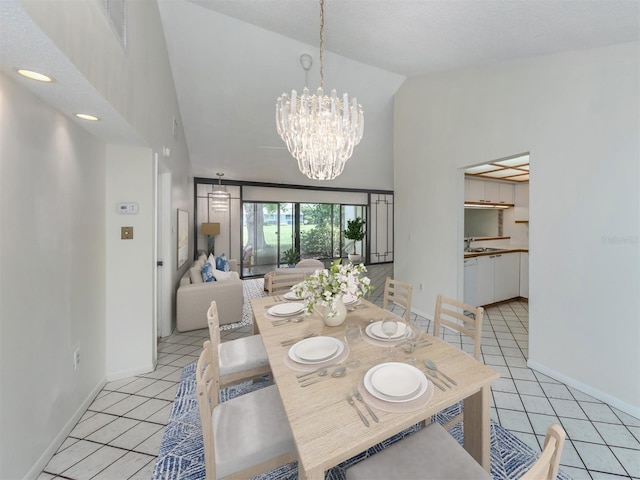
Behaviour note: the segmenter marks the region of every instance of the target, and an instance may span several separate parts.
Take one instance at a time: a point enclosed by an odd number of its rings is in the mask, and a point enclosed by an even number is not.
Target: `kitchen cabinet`
[[[514,298],[519,296],[520,264],[520,253],[509,253],[507,254],[498,254],[495,256],[494,281],[494,301],[500,301]]]
[[[519,295],[525,298],[529,298],[529,253],[523,251],[520,255],[520,262]]]
[[[508,204],[512,205],[514,202],[514,186],[511,184],[471,179],[465,179],[465,201],[479,203],[504,204]]]
[[[514,204],[514,185],[505,183],[499,183],[499,203],[506,204]]]
[[[494,291],[495,263],[494,256],[478,256],[477,277],[477,293],[476,297],[478,306],[493,303],[495,298]]]
[[[485,182],[480,180],[465,179],[465,201],[474,202],[480,202],[484,201],[485,191]]]
[[[503,253],[495,255],[483,256],[477,257],[478,261],[477,266],[477,284],[476,297],[477,305],[485,305],[506,300],[520,296],[520,253],[515,252],[513,253]]]
[[[529,187],[528,183],[526,184],[519,184],[515,186],[514,193],[514,221],[517,223],[527,223],[529,220]]]

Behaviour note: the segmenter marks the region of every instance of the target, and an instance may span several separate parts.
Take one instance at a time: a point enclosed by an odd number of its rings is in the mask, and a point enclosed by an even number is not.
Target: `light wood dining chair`
[[[272,385],[237,397],[222,403],[219,402],[220,394],[219,369],[216,361],[211,361],[213,355],[211,342],[207,340],[197,362],[196,375],[196,392],[203,435],[206,480],[251,478],[297,460],[296,448],[284,409],[276,386]]]
[[[305,279],[305,272],[282,273],[278,272],[272,276],[268,290],[269,296],[272,296],[286,293],[295,285],[304,281]],[[295,271],[295,268],[290,269]]]
[[[456,331],[471,338],[474,343],[473,355],[478,361],[482,362],[481,353],[481,340],[482,326],[484,311],[483,307],[475,307],[439,294],[437,295],[433,326],[433,335],[438,337],[440,332],[440,326],[444,326],[448,328]]]
[[[439,294],[437,295],[433,326],[433,335],[438,337],[440,333],[440,327],[442,326],[456,331],[471,338],[474,342],[473,355],[479,362],[482,362],[481,351],[481,345],[482,323],[485,310],[481,307],[475,307]],[[464,417],[462,410],[462,402],[443,411],[445,415],[451,411],[455,411],[459,409],[461,413],[456,414],[444,424],[445,429],[449,429],[453,426],[463,421]]]
[[[492,478],[440,424],[433,423],[347,469],[345,475],[346,480],[396,480],[416,479],[427,480],[460,479],[487,480]],[[555,423],[549,427],[542,454],[520,480],[555,480],[565,437],[564,429]]]
[[[410,319],[411,313],[412,291],[412,285],[408,283],[386,277],[383,299],[383,309],[387,310],[389,303],[392,303],[404,307],[404,319],[407,324],[411,324]]]
[[[212,301],[207,312],[207,316],[210,338],[212,346],[211,351],[213,355],[218,355],[210,360],[219,365],[219,371],[220,383],[223,387],[232,384],[270,374],[271,372],[267,354],[260,334],[253,335],[223,342],[220,341],[220,333],[219,320],[216,301]]]
[[[555,480],[557,476],[564,443],[566,437],[566,433],[562,427],[558,424],[553,424],[548,427],[546,434],[545,441],[541,455],[531,468],[519,479],[522,480],[543,480],[550,479]]]

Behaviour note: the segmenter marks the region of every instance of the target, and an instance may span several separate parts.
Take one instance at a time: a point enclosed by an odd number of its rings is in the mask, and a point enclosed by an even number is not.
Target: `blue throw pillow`
[[[228,262],[224,253],[217,257],[216,258],[216,264],[215,268],[221,271],[226,272],[230,271],[230,268]]]
[[[208,262],[206,262],[203,267],[202,270],[202,274],[203,282],[211,282],[216,281],[216,280],[213,274],[214,268],[212,264]]]

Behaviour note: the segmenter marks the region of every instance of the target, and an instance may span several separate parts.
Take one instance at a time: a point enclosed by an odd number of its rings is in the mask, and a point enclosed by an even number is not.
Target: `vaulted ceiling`
[[[340,179],[328,183],[335,186],[364,187],[390,187],[376,184],[375,177],[393,177],[393,96],[407,77],[479,66],[518,59],[637,41],[639,37],[640,1],[631,0],[325,0],[325,90],[334,89],[357,97],[365,112],[365,135]],[[316,89],[319,79],[319,0],[158,0],[186,137],[195,175],[215,177],[215,171],[224,171],[227,178],[307,184],[275,131],[275,100],[280,94],[304,87],[306,77],[298,59],[303,52],[314,57],[308,77],[309,88]],[[35,47],[17,39],[9,45],[4,41],[36,27],[16,14],[11,20],[26,25],[9,25],[3,5],[3,43],[0,47],[3,61],[22,50]],[[74,102],[87,90],[87,97],[95,96],[90,85],[77,84],[73,95],[50,100],[63,111],[64,102]],[[107,122],[87,127],[108,140],[116,136]],[[46,36],[36,50],[47,55]],[[2,4],[19,4],[14,0],[2,0]]]

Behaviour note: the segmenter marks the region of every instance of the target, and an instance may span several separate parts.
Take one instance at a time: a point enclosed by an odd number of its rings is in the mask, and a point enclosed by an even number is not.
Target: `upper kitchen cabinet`
[[[515,200],[514,219],[516,223],[528,223],[529,219],[529,183],[519,184],[515,186]]]
[[[465,178],[465,202],[495,204],[514,205],[514,184],[508,183],[487,181]]]

